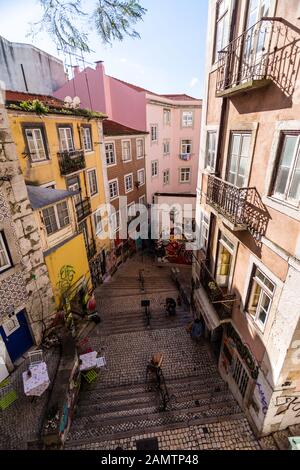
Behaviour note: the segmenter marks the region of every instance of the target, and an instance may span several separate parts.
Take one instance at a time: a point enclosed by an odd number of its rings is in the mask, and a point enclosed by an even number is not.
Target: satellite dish
[[[77,96],[75,96],[73,100],[73,106],[74,108],[78,108],[80,105],[81,101],[79,97]]]
[[[66,96],[64,100],[64,103],[66,107],[71,107],[71,105],[73,101],[71,97],[70,96]]]

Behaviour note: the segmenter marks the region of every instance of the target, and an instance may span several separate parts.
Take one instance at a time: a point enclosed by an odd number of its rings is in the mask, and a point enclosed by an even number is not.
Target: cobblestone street
[[[106,357],[108,370],[102,369],[95,384],[83,387],[74,421],[66,443],[66,449],[136,449],[137,440],[157,437],[159,449],[260,449],[259,445],[252,432],[246,419],[218,373],[217,365],[208,345],[203,340],[200,344],[193,342],[185,328],[192,318],[185,306],[178,307],[176,318],[165,317],[164,306],[166,297],[178,298],[178,291],[171,277],[170,266],[158,267],[147,258],[135,257],[121,267],[111,281],[97,289],[97,303],[102,320],[88,338],[93,348]],[[158,352],[163,354],[163,372],[171,399],[166,411],[160,411],[159,396],[154,386],[148,388],[145,382],[147,364],[152,355]],[[142,299],[149,299],[151,303],[151,324],[147,327],[140,304]],[[139,281],[139,270],[143,270],[145,290],[141,292]],[[186,276],[190,276],[190,268],[185,268]]]

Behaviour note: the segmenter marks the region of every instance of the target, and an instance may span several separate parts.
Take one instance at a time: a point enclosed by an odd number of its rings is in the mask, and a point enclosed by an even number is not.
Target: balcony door
[[[252,79],[257,79],[264,78],[266,71],[266,64],[262,57],[267,48],[268,37],[270,37],[268,33],[272,25],[267,23],[259,23],[260,19],[269,15],[270,7],[270,0],[250,0],[247,13],[246,26],[246,32],[244,40],[243,54],[243,58],[241,70],[241,79],[245,81]]]
[[[60,147],[62,152],[73,152],[75,149],[73,139],[72,128],[70,127],[60,127],[59,130]]]
[[[78,177],[74,177],[67,180],[68,189],[75,192],[80,191],[76,194],[75,194],[73,198],[75,206],[81,202],[81,195],[80,190],[81,190],[80,186],[80,182]]]
[[[230,183],[237,187],[241,188],[247,186],[248,173],[250,157],[251,133],[249,132],[242,133],[236,132],[231,133],[227,171],[226,180]]]
[[[231,272],[233,258],[234,248],[233,244],[225,235],[221,234],[219,239],[218,248],[216,269],[216,273],[215,277],[218,285],[221,287],[229,287]]]

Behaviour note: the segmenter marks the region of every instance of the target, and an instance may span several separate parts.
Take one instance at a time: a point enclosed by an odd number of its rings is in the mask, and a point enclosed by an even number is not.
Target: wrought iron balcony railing
[[[64,151],[58,153],[58,157],[61,175],[63,176],[82,170],[86,167],[85,161],[84,150],[75,150],[73,151]]]
[[[75,205],[76,213],[78,222],[80,222],[90,215],[91,213],[91,206],[89,198],[87,198],[80,201],[80,202]]]
[[[201,262],[200,275],[200,282],[207,295],[209,299],[213,305],[218,316],[221,321],[227,320],[231,318],[232,312],[233,307],[235,299],[235,295],[228,294],[224,293],[222,289],[219,286],[207,267],[204,262]]]
[[[192,156],[192,154],[190,153],[181,153],[180,155],[179,153],[179,158],[182,160],[187,161],[191,160]]]
[[[216,95],[221,96],[230,95],[245,91],[251,88],[256,88],[264,86],[273,81],[287,96],[291,96],[294,90],[300,63],[300,33],[299,29],[281,18],[271,18],[265,17],[234,40],[229,45],[219,52],[219,56],[217,78]]]

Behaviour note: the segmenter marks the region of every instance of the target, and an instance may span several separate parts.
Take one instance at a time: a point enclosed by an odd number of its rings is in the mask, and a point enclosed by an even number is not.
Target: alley
[[[102,320],[89,335],[90,345],[107,359],[107,370],[102,369],[95,384],[82,387],[77,410],[65,447],[69,449],[136,449],[138,440],[156,438],[160,449],[260,449],[247,421],[226,385],[219,376],[216,362],[206,342],[194,343],[185,329],[192,317],[184,305],[178,307],[176,318],[165,317],[164,304],[167,297],[177,298],[179,292],[171,278],[170,266],[157,266],[148,257],[136,256],[121,267],[110,282],[100,287],[96,293],[98,309]],[[152,355],[159,352],[163,354],[162,368],[170,397],[170,401],[166,411],[160,411],[160,399],[155,387],[146,385],[146,366]],[[151,301],[151,319],[149,327],[140,305],[143,298]],[[140,270],[145,281],[143,292],[138,278]]]

